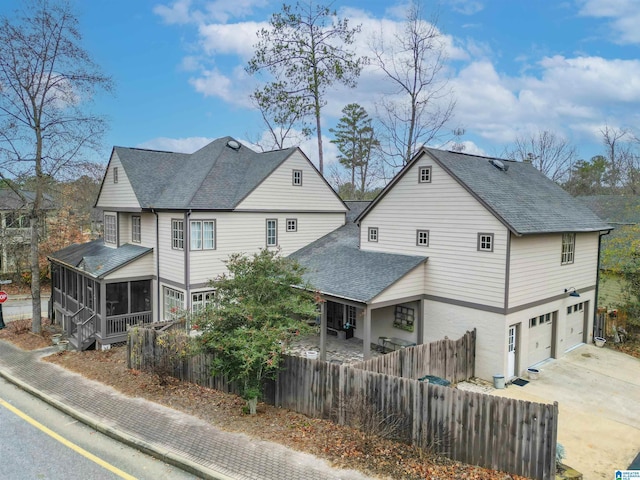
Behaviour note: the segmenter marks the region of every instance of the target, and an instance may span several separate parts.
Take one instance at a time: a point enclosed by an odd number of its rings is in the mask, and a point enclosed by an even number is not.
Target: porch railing
[[[93,338],[96,332],[96,313],[86,307],[83,307],[74,314],[69,317],[69,321],[67,323],[67,335],[76,339],[78,349],[83,349],[86,341]]]
[[[106,316],[106,332],[104,332],[107,337],[109,336],[126,334],[128,326],[142,324],[147,324],[152,323],[152,311],[144,311],[146,312],[141,312],[118,315],[110,316]]]

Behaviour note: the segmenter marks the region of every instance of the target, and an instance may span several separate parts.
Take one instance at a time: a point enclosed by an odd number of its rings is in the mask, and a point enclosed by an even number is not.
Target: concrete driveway
[[[640,360],[606,348],[598,348],[592,345],[583,345],[573,350],[560,359],[553,359],[539,366],[541,373],[539,378],[522,387],[511,385],[503,390],[494,390],[492,394],[542,403],[559,402],[559,414],[558,442],[564,446],[566,455],[564,463],[583,473],[585,480],[598,479],[613,479],[617,469],[627,469],[640,449]]]

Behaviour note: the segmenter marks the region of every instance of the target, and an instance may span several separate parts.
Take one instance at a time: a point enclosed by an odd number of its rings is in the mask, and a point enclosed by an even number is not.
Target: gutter
[[[156,285],[157,321],[161,321],[160,314],[161,310],[160,309],[161,302],[160,289],[160,266],[159,243],[159,216],[156,210],[152,208],[151,211],[155,216],[156,220],[156,246],[155,250],[156,262]]]

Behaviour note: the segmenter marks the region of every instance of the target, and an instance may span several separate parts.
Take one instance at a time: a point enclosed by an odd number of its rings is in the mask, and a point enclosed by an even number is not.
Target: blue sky
[[[606,126],[632,129],[639,124],[640,104],[640,12],[636,0],[568,0],[564,1],[496,0],[441,0],[438,25],[447,43],[449,79],[457,104],[450,128],[463,127],[466,132],[464,138],[468,152],[497,155],[519,135],[524,136],[546,129],[563,136],[576,145],[582,159],[601,153],[600,130]],[[116,83],[115,95],[99,97],[94,109],[110,117],[110,130],[105,139],[104,162],[112,145],[131,146],[191,152],[214,138],[229,135],[245,140],[257,140],[265,133],[258,114],[249,105],[248,96],[255,81],[242,70],[251,55],[257,28],[265,25],[271,13],[279,10],[282,2],[263,0],[75,0],[87,49]],[[405,4],[393,1],[337,0],[332,5],[354,25],[361,24],[363,31],[356,45],[358,52],[367,53],[367,37],[383,23],[385,36],[402,22]],[[344,105],[355,100],[373,113],[377,99],[383,94],[376,79],[379,73],[367,68],[355,90],[331,88],[323,119],[324,134],[335,124]],[[0,14],[10,14],[22,1],[2,0]],[[326,139],[325,163],[331,163],[337,151]],[[316,155],[313,140],[303,143],[302,149],[315,161]],[[436,3],[425,1],[426,12]]]

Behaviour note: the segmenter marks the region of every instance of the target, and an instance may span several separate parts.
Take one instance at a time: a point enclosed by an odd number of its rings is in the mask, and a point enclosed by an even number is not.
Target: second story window
[[[140,243],[141,241],[141,217],[139,216],[132,216],[132,242],[136,243]]]
[[[302,186],[302,170],[293,170],[292,173],[292,182],[293,186]]]
[[[184,221],[182,220],[172,219],[172,249],[180,250],[184,250]]]
[[[118,183],[118,167],[114,167],[113,170],[113,183]]]
[[[429,231],[427,230],[417,230],[416,237],[416,245],[421,246],[429,246]]]
[[[297,230],[297,219],[293,218],[290,218],[286,220],[286,231],[289,232],[296,232]]]
[[[492,252],[494,244],[494,234],[490,233],[478,233],[477,246],[478,251]]]
[[[277,246],[277,219],[266,219],[266,246],[268,247]]]
[[[190,226],[190,240],[191,250],[210,250],[215,249],[215,220],[199,220],[197,221],[191,221]]]
[[[104,214],[104,239],[105,243],[114,244],[114,246],[117,242],[117,220],[116,215],[110,214]]]
[[[575,243],[575,233],[566,233],[562,235],[562,242],[561,263],[562,265],[574,263]]]
[[[430,183],[431,181],[431,166],[423,166],[419,168],[419,183]]]
[[[378,228],[376,227],[369,227],[368,230],[368,241],[371,242],[377,242],[378,240]]]

